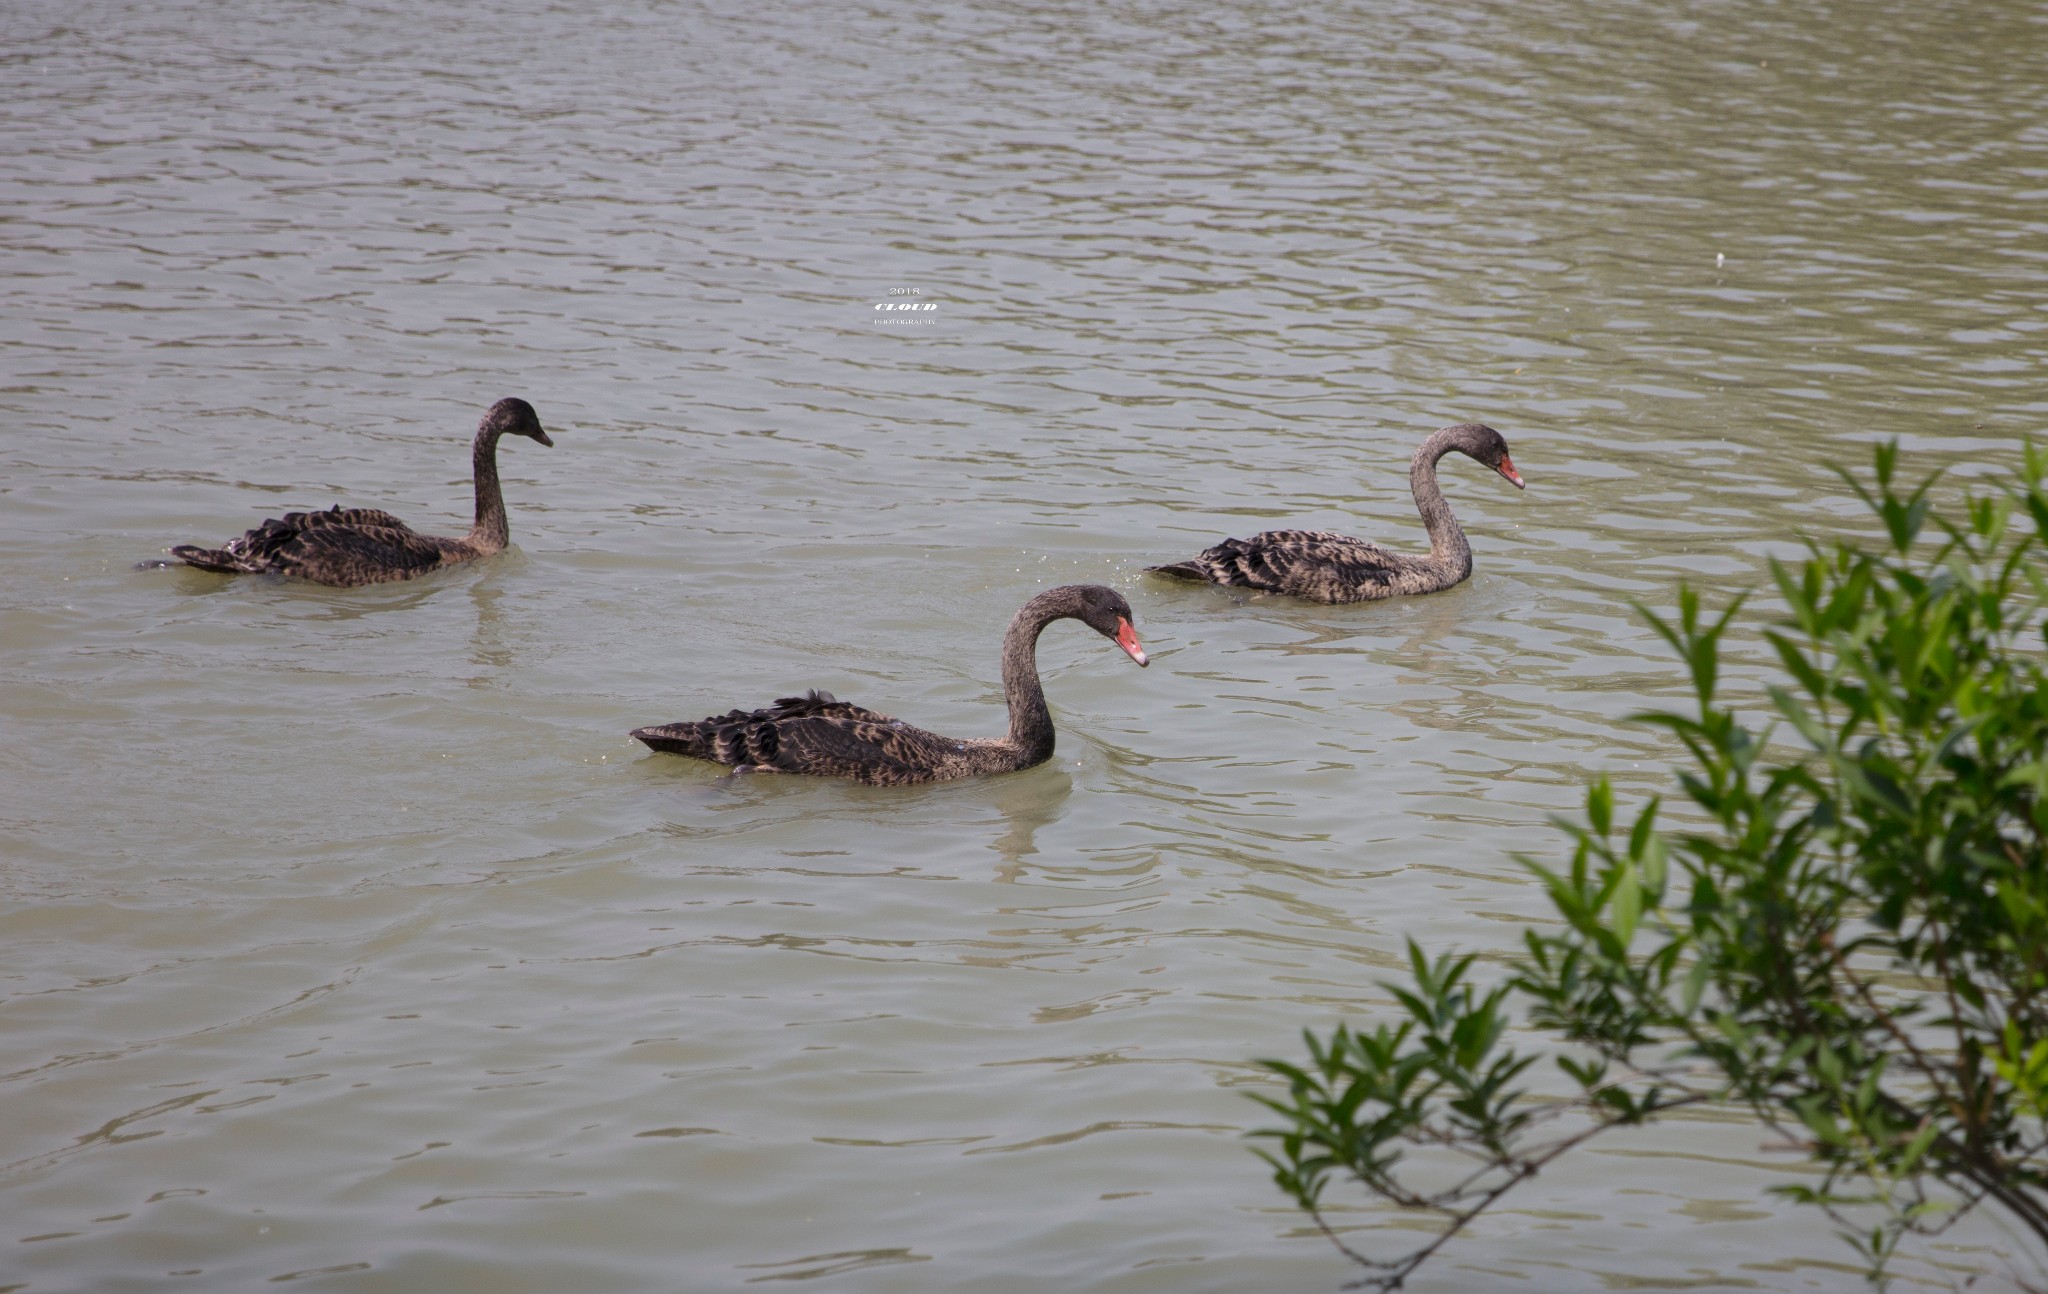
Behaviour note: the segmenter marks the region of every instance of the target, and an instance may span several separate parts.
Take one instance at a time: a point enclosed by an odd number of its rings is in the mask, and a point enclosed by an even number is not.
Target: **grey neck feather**
[[[1446,427],[1432,434],[1419,445],[1411,460],[1411,487],[1415,503],[1431,540],[1430,561],[1445,566],[1459,581],[1469,576],[1472,564],[1471,551],[1465,535],[1443,495],[1438,482],[1438,463],[1449,451],[1465,448],[1459,442],[1463,427]]]
[[[473,446],[473,474],[475,497],[475,519],[469,540],[484,552],[497,552],[508,544],[509,531],[495,458],[497,442],[501,433],[487,426],[479,427]]]
[[[1002,652],[1002,676],[1010,717],[1007,741],[1029,764],[1049,759],[1055,744],[1054,728],[1035,663],[1035,646],[1040,633],[1050,622],[1073,614],[1079,607],[1067,589],[1056,589],[1033,598],[1018,611],[1005,633]]]

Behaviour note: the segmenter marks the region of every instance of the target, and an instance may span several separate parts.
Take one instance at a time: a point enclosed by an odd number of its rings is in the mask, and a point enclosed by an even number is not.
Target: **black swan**
[[[818,691],[779,700],[772,707],[635,730],[630,735],[654,749],[732,765],[737,772],[778,772],[847,777],[871,785],[913,784],[1019,770],[1043,763],[1054,753],[1055,733],[1036,668],[1035,649],[1040,632],[1055,619],[1076,618],[1115,642],[1141,667],[1149,661],[1132,625],[1132,610],[1123,596],[1101,585],[1072,585],[1053,588],[1029,600],[1012,619],[1003,641],[1002,675],[1010,716],[1009,735],[995,739],[955,739],[925,731]]]
[[[1247,540],[1228,539],[1186,561],[1148,568],[1166,576],[1279,593],[1334,604],[1440,591],[1467,579],[1473,567],[1469,545],[1438,485],[1437,464],[1449,451],[1460,451],[1496,471],[1520,490],[1526,486],[1510,460],[1507,444],[1498,431],[1480,424],[1461,424],[1437,430],[1422,442],[1412,457],[1410,477],[1414,500],[1432,542],[1426,557],[1396,553],[1369,542],[1328,531],[1283,530],[1260,533]]]
[[[497,441],[505,434],[528,436],[546,447],[554,445],[525,400],[506,397],[490,407],[479,425],[472,449],[476,521],[467,536],[448,538],[418,534],[400,519],[382,510],[336,508],[318,512],[295,512],[266,522],[216,549],[180,544],[169,551],[193,567],[225,573],[268,573],[292,576],[334,586],[355,586],[410,579],[441,568],[500,552],[508,543],[508,527],[495,459]]]

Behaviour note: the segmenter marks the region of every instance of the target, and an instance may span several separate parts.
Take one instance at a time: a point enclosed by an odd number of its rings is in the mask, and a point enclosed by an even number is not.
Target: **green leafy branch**
[[[1804,1151],[1821,1171],[1820,1185],[1777,1188],[1830,1214],[1878,1283],[1903,1236],[1936,1232],[1987,1199],[2048,1247],[2048,679],[2038,647],[2048,586],[2048,457],[2030,447],[2010,489],[1965,497],[1953,517],[1935,509],[1936,477],[1902,487],[1895,445],[1877,448],[1871,482],[1844,476],[1883,529],[1880,544],[1813,545],[1803,563],[1772,566],[1785,612],[1764,634],[1783,675],[1765,690],[1776,724],[1762,727],[1720,698],[1722,648],[1744,600],[1709,616],[1693,589],[1680,588],[1675,618],[1642,611],[1689,672],[1694,707],[1636,717],[1670,733],[1687,755],[1675,774],[1687,826],[1664,830],[1653,798],[1624,827],[1605,778],[1589,787],[1581,820],[1560,823],[1571,852],[1561,867],[1527,859],[1559,921],[1529,934],[1496,986],[1474,986],[1472,955],[1431,957],[1411,941],[1409,981],[1391,985],[1399,1022],[1308,1037],[1309,1062],[1261,1061],[1288,1093],[1257,1096],[1282,1122],[1259,1132],[1275,1181],[1365,1273],[1357,1287],[1390,1290],[1509,1191],[1588,1138],[1706,1100],[1741,1106]],[[1340,1174],[1392,1204],[1437,1215],[1444,1226],[1422,1249],[1380,1259],[1346,1246],[1322,1216],[1329,1184]],[[1562,1045],[1521,1051],[1509,1040],[1514,1009]],[[1546,1057],[1566,1096],[1539,1101],[1531,1071]]]

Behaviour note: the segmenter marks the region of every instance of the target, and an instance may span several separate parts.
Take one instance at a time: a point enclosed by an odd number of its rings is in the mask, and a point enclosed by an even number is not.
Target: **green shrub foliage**
[[[1878,1282],[1901,1236],[1937,1230],[1987,1200],[2048,1248],[2048,864],[2048,691],[2041,611],[2048,592],[2048,455],[2029,450],[2016,483],[1936,513],[1933,479],[1909,488],[1896,481],[1897,447],[1877,449],[1873,482],[1844,476],[1883,527],[1881,540],[1813,547],[1803,563],[1773,565],[1785,613],[1765,634],[1783,675],[1742,710],[1721,699],[1721,647],[1741,603],[1709,616],[1695,591],[1681,588],[1675,619],[1643,612],[1689,670],[1695,707],[1637,717],[1672,732],[1688,754],[1677,774],[1683,824],[1661,828],[1655,799],[1624,823],[1604,778],[1587,791],[1583,821],[1561,823],[1572,852],[1563,867],[1529,861],[1560,921],[1533,933],[1492,988],[1474,985],[1472,956],[1429,956],[1411,941],[1409,982],[1387,985],[1399,1005],[1392,1023],[1309,1036],[1307,1062],[1264,1061],[1288,1094],[1258,1096],[1281,1120],[1260,1133],[1277,1182],[1365,1272],[1357,1287],[1390,1289],[1517,1184],[1589,1137],[1704,1101],[1744,1107],[1818,1166],[1813,1185],[1777,1188],[1830,1213]],[[1389,1257],[1362,1253],[1327,1224],[1322,1208],[1331,1179],[1349,1177],[1386,1200],[1442,1218],[1430,1243]]]

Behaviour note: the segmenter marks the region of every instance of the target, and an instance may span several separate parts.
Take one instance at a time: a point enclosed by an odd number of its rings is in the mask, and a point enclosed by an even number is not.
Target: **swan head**
[[[1141,667],[1149,665],[1149,658],[1136,633],[1133,622],[1134,616],[1128,601],[1118,592],[1101,585],[1073,586],[1078,597],[1080,607],[1071,614],[1114,642]]]
[[[553,443],[539,422],[537,414],[531,405],[523,399],[508,397],[498,401],[486,412],[481,429],[496,435],[521,435],[535,440],[544,446],[553,447]]]
[[[1518,489],[1526,489],[1525,482],[1513,465],[1505,439],[1498,431],[1482,424],[1473,423],[1446,428],[1450,445],[1494,470]]]

